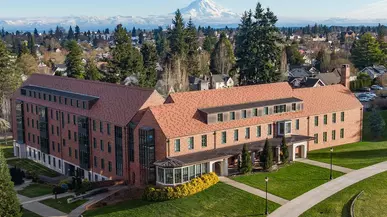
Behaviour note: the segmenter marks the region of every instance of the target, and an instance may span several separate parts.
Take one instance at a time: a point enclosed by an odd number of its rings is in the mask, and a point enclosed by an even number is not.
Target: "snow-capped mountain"
[[[7,30],[32,30],[37,27],[40,30],[46,30],[53,29],[57,26],[65,27],[78,25],[83,29],[96,29],[113,28],[118,24],[122,24],[130,29],[134,26],[138,28],[155,28],[159,26],[166,26],[170,24],[174,14],[174,12],[167,15],[154,15],[145,17],[135,16],[113,16],[109,17],[87,16],[46,17],[24,18],[18,18],[0,19],[0,28],[3,27]],[[227,25],[234,26],[239,22],[240,16],[222,7],[211,0],[195,0],[187,7],[181,9],[184,18],[187,20],[191,17],[196,25],[209,25],[217,27],[223,27]]]

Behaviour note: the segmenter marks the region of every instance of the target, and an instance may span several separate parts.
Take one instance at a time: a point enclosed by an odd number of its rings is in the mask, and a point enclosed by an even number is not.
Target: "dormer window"
[[[253,110],[253,116],[256,117],[258,116],[258,110],[259,109],[255,108]]]
[[[282,113],[286,112],[286,105],[277,105],[279,106],[274,106],[274,112],[275,114]]]
[[[283,122],[278,122],[278,136],[286,136],[291,134],[292,132],[292,122],[290,121],[281,121]]]
[[[219,113],[217,117],[218,122],[223,122],[223,113]]]
[[[235,120],[235,112],[230,112],[230,120]]]
[[[296,103],[293,103],[292,106],[292,111],[296,111]]]
[[[268,115],[269,113],[269,108],[268,107],[264,107],[264,115]]]
[[[245,119],[247,118],[247,110],[242,110],[242,118]]]

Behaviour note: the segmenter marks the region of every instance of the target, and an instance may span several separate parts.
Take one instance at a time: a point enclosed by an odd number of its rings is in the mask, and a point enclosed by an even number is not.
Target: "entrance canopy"
[[[244,145],[242,143],[241,145],[237,145],[229,147],[221,148],[207,151],[199,152],[194,153],[180,156],[173,157],[169,157],[165,159],[160,161],[156,161],[154,164],[159,167],[168,168],[174,168],[192,165],[195,164],[202,163],[219,160],[231,157],[237,155],[241,154]],[[286,142],[288,146],[293,145],[291,144],[298,143],[313,140],[313,137],[304,136],[300,135],[293,135],[286,138]],[[255,152],[259,152],[263,151],[265,140],[261,141],[247,143],[249,151]],[[282,138],[274,138],[269,140],[271,147],[280,147],[282,140]]]

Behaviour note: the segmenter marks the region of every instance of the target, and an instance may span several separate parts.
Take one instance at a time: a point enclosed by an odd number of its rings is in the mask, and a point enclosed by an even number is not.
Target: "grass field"
[[[22,169],[27,171],[31,171],[35,172],[39,175],[42,175],[50,177],[56,177],[60,175],[60,174],[55,171],[50,169],[31,160],[27,159],[13,159],[15,160],[11,160],[7,161],[8,164],[12,166],[15,166]]]
[[[71,196],[67,197],[66,197],[55,200],[56,199],[49,199],[39,202],[41,203],[58,210],[68,214],[69,213],[73,210],[85,203],[88,200],[80,200],[73,203],[68,204],[67,201],[67,199],[73,197]]]
[[[234,180],[248,185],[265,191],[265,176],[269,177],[268,190],[270,193],[289,200],[293,199],[312,189],[329,181],[330,174],[330,170],[302,163],[297,162],[286,166],[280,169],[276,172],[264,173],[257,173],[249,175],[239,176],[233,177]],[[342,173],[334,171],[332,176],[337,177],[343,175]]]
[[[342,217],[349,216],[349,208],[351,201],[351,199],[361,191],[364,190],[364,194],[356,201],[355,206],[355,216],[363,217],[367,217],[386,216],[387,210],[387,196],[387,187],[386,183],[387,177],[387,172],[385,172],[374,176],[351,186],[341,191],[320,203],[312,208],[302,215],[302,217]]]
[[[218,184],[204,191],[192,196],[185,198],[162,202],[150,202],[139,200],[129,201],[113,206],[109,206],[89,211],[88,211],[82,215],[86,217],[94,216],[107,217],[125,217],[129,216],[144,217],[175,217],[179,216],[192,217],[205,217],[209,216],[213,217],[236,216],[262,216],[265,210],[265,200],[261,198],[222,183],[218,183]],[[280,206],[269,201],[269,211],[273,211]]]
[[[23,213],[22,217],[41,217],[41,216],[35,213],[25,209],[23,209],[22,213]]]
[[[43,184],[33,183],[23,189],[18,191],[18,194],[31,198],[37,197],[49,194],[52,194],[52,191],[53,187],[48,185]]]

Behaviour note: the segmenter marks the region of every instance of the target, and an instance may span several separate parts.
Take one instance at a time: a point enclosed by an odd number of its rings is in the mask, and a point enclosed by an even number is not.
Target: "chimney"
[[[344,64],[343,66],[342,64],[341,73],[341,84],[346,87],[349,88],[350,88],[350,66],[348,64]]]

